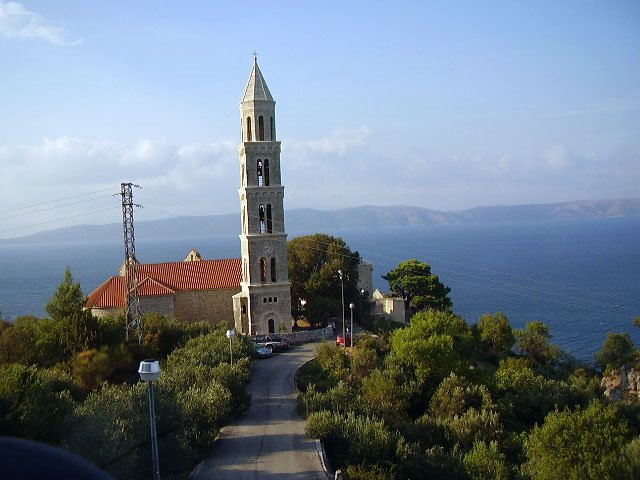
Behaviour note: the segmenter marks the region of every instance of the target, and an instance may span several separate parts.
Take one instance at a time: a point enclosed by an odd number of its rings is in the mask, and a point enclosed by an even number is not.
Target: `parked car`
[[[345,344],[345,338],[342,334],[338,334],[336,340],[336,346],[344,346]],[[348,332],[346,335],[346,346],[350,347],[351,345],[351,336]],[[355,336],[354,338],[354,345],[355,343]]]
[[[258,347],[265,347],[272,352],[279,350],[285,349],[289,347],[289,341],[285,338],[269,335],[256,335],[251,337],[251,341]]]
[[[258,358],[266,358],[271,356],[273,352],[272,350],[266,347],[262,346],[263,347],[257,347],[256,345],[256,351]]]

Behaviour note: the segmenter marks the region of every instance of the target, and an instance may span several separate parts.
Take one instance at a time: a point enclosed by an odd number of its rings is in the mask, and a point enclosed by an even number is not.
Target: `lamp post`
[[[233,356],[232,343],[232,339],[236,334],[235,330],[233,329],[229,329],[226,331],[226,335],[229,340],[230,357],[230,361],[231,367],[233,364]]]
[[[340,278],[341,284],[341,295],[342,315],[343,337],[344,348],[346,353],[346,327],[345,323],[344,300],[344,278],[343,280],[344,274],[343,272],[340,268],[337,272]]]
[[[143,360],[140,364],[138,372],[142,381],[148,382],[148,393],[149,409],[151,436],[152,452],[152,458],[153,480],[160,480],[159,464],[155,412],[153,383],[158,380],[161,372],[159,362],[156,360],[149,359],[147,360]]]
[[[350,344],[351,349],[353,346],[353,338],[354,334],[353,325],[353,314],[355,306],[354,302],[349,304],[350,312],[351,327]]]

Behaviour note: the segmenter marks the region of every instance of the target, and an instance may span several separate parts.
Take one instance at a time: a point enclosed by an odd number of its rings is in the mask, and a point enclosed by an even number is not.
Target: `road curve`
[[[247,414],[223,429],[214,443],[211,455],[197,466],[191,478],[195,480],[226,479],[241,480],[274,479],[310,479],[327,480],[314,441],[305,437],[305,420],[295,412],[296,401],[294,376],[297,369],[315,356],[316,344],[312,343],[294,347],[285,352],[274,354],[271,358],[254,361],[252,367],[252,377],[248,390],[252,397],[251,406]]]

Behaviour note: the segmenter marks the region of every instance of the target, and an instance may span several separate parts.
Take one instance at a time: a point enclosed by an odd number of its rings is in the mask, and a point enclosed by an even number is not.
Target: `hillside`
[[[460,211],[442,212],[420,207],[402,206],[361,206],[327,211],[311,209],[293,209],[286,212],[287,232],[317,231],[327,229],[428,225],[440,223],[496,222],[501,221],[538,221],[551,219],[640,216],[640,198],[630,199],[570,201],[565,203],[478,207]],[[223,215],[177,217],[159,220],[136,222],[136,234],[141,238],[161,238],[179,236],[196,236],[239,233],[240,223],[239,214],[235,213]],[[51,230],[12,239],[0,240],[0,244],[21,243],[53,243],[75,241],[96,241],[121,239],[122,229],[120,224],[82,225]]]

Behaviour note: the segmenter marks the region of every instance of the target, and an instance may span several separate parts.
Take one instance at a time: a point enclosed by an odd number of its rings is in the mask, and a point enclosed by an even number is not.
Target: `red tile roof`
[[[178,291],[189,291],[240,288],[240,282],[242,278],[241,267],[241,259],[206,260],[189,262],[174,262],[154,264],[140,264],[136,267],[139,281],[139,293],[140,297],[151,296],[171,295]],[[117,308],[125,306],[124,277],[115,276],[106,281],[87,297],[86,308]]]

